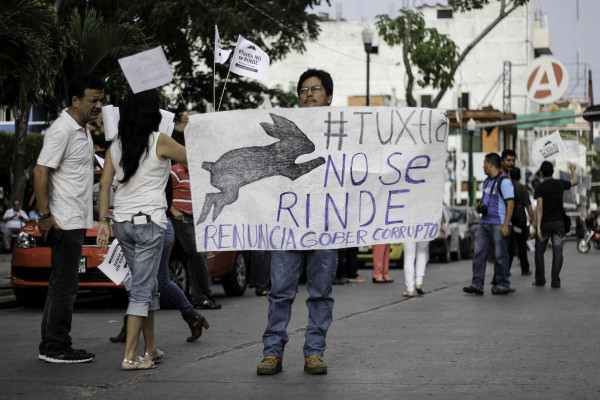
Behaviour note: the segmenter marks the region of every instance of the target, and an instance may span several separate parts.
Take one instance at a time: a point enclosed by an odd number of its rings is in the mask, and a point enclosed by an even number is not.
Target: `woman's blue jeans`
[[[113,231],[121,246],[132,275],[131,289],[129,293],[129,303],[126,315],[132,315],[144,317],[148,317],[148,311],[160,309],[157,277],[163,246],[165,230],[151,221],[144,224],[135,224],[130,221],[114,222]]]

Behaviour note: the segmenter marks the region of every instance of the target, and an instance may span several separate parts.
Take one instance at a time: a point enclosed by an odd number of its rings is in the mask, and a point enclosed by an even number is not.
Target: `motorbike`
[[[580,239],[577,244],[577,249],[579,253],[585,254],[589,252],[592,246],[597,250],[600,250],[600,230],[587,229],[584,238]]]

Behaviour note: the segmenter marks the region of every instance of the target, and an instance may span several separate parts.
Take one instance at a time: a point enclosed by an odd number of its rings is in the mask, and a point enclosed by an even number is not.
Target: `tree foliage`
[[[121,22],[125,21],[140,27],[147,38],[149,47],[161,45],[174,70],[175,77],[183,91],[183,96],[191,108],[202,111],[207,103],[213,103],[213,67],[215,67],[216,97],[217,106],[230,64],[213,66],[214,26],[218,26],[223,48],[234,49],[239,34],[254,42],[269,54],[272,61],[281,59],[292,50],[303,51],[306,40],[315,40],[319,32],[317,15],[307,13],[306,8],[321,4],[322,0],[291,0],[283,2],[274,2],[270,0],[182,0],[175,2],[168,0],[141,0],[115,3],[101,0],[90,0],[84,3],[78,0],[63,0],[60,12],[84,7],[93,8],[101,15],[117,15]],[[258,81],[230,74],[223,99],[221,110],[256,107],[262,103],[264,94],[271,96],[274,105],[290,106],[297,100],[285,93],[289,88],[268,90]]]
[[[430,86],[436,89],[440,89],[432,102],[433,108],[438,105],[446,91],[453,86],[454,76],[458,68],[473,48],[496,26],[516,9],[526,4],[530,0],[448,0],[448,5],[456,12],[465,12],[482,9],[492,3],[499,3],[499,11],[493,21],[489,24],[458,54],[459,49],[449,36],[441,34],[434,28],[426,28],[422,13],[417,13],[409,9],[402,9],[399,17],[392,19],[387,15],[378,15],[377,27],[385,42],[392,46],[398,45],[403,47],[403,59],[408,77],[408,84],[406,90],[406,97],[409,105],[415,106],[416,102],[412,94],[414,77],[412,71],[412,66],[417,67],[420,77],[417,83],[422,87]]]

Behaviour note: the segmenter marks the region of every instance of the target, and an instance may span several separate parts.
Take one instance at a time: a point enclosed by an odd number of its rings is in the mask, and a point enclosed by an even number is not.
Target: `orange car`
[[[51,268],[51,248],[42,243],[40,234],[37,228],[37,222],[31,222],[24,226],[18,236],[13,250],[11,268],[11,279],[13,290],[18,301],[25,306],[36,306],[44,304]],[[208,268],[210,275],[214,280],[222,283],[225,293],[230,296],[238,296],[244,293],[246,286],[248,270],[248,252],[231,252],[207,252]],[[97,268],[102,262],[106,255],[96,244],[96,237],[98,222],[94,221],[94,228],[87,230],[83,245],[81,262],[79,268],[79,290],[108,290],[117,295],[122,294],[124,290],[124,285],[117,286]],[[188,257],[184,254],[175,240],[171,249],[169,260],[170,278],[189,296],[189,287],[188,272],[191,267]]]

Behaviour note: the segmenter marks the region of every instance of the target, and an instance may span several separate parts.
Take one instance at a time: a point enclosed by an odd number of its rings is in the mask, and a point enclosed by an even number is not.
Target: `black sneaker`
[[[484,293],[483,291],[478,289],[471,285],[463,288],[463,292],[471,294],[479,295],[483,295]]]
[[[45,354],[45,361],[51,363],[83,363],[92,361],[95,357],[94,353],[89,353],[82,349],[75,349],[68,347],[61,352],[53,354]]]
[[[223,305],[218,304],[213,301],[209,299],[205,299],[195,306],[196,309],[210,309],[214,310],[221,309]]]
[[[505,289],[495,288],[491,290],[492,295],[507,295],[516,291],[516,289],[512,288]]]

